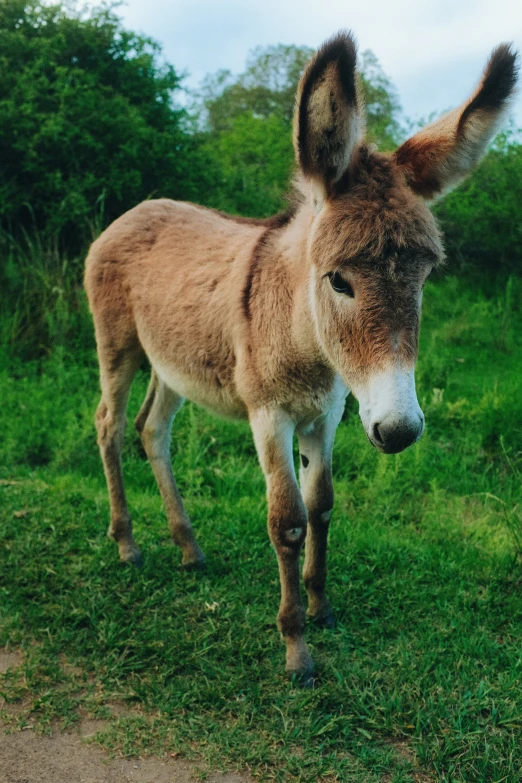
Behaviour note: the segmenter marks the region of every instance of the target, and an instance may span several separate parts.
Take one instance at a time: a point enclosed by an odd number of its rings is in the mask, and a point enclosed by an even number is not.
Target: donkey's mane
[[[214,208],[209,208],[209,211],[228,220],[239,224],[263,227],[270,229],[281,228],[288,224],[295,215],[299,207],[298,199],[288,198],[288,205],[286,209],[272,216],[264,218],[257,218],[245,216],[230,214]]]

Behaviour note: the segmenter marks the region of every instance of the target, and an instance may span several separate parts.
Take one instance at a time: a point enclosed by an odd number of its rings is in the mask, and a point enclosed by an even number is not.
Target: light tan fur
[[[460,106],[425,127],[396,151],[395,158],[406,170],[410,185],[414,191],[429,199],[435,198],[458,184],[478,162],[484,153],[488,143],[498,130],[510,104],[517,76],[515,57],[508,45],[502,44],[495,49],[488,62],[481,80],[473,95]]]
[[[333,500],[331,469],[333,441],[349,387],[360,400],[362,418],[372,444],[384,451],[399,451],[422,434],[423,420],[412,385],[418,338],[421,287],[431,268],[443,255],[435,220],[415,190],[421,191],[422,167],[416,170],[415,140],[397,157],[377,154],[360,142],[362,108],[355,75],[355,48],[351,37],[342,33],[324,46],[306,70],[299,89],[294,136],[301,177],[295,207],[287,214],[265,222],[234,219],[195,205],[162,199],[143,203],[114,222],[93,244],[86,262],[85,284],[95,324],[102,394],[96,417],[99,443],[110,495],[111,513],[110,534],[117,542],[122,560],[139,563],[141,556],[135,543],[123,483],[121,453],[129,387],[144,354],[152,365],[151,383],[136,423],[160,489],[172,534],[187,567],[201,566],[203,559],[172,474],[169,456],[170,426],[185,397],[223,416],[249,419],[267,486],[269,535],[277,555],[281,581],[281,604],[277,620],[287,648],[287,669],[309,681],[314,667],[304,640],[305,617],[299,589],[299,553],[306,538],[304,577],[311,616],[326,626],[334,622],[326,594],[326,545]],[[291,454],[294,432],[298,436],[302,462],[299,487]],[[445,163],[449,180],[463,164]],[[476,144],[483,150],[483,131]]]

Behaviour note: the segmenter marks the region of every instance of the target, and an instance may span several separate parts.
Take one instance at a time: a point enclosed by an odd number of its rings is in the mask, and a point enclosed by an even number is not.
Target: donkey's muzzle
[[[372,422],[370,426],[369,439],[374,446],[384,453],[389,454],[399,453],[417,441],[421,436],[424,430],[424,418],[422,414],[407,418],[399,419],[391,414],[380,421]]]

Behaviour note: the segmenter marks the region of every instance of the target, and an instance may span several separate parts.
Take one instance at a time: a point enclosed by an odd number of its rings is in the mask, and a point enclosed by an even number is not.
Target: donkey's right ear
[[[364,132],[364,115],[356,77],[356,45],[350,33],[340,32],[322,46],[306,68],[299,84],[294,115],[294,144],[297,161],[301,171],[314,187],[314,199],[319,203],[335,194],[335,186],[347,169],[354,151]]]

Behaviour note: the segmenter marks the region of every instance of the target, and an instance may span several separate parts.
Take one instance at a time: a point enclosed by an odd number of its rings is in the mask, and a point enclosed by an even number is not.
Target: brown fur
[[[505,43],[494,50],[487,64],[481,82],[470,99],[461,106],[429,125],[403,144],[395,154],[395,159],[405,171],[411,188],[420,195],[429,199],[434,198],[445,190],[456,185],[480,159],[489,141],[493,136],[515,90],[518,73],[518,55]]]
[[[398,451],[420,435],[422,422],[412,401],[412,415],[400,409],[403,378],[410,377],[417,355],[421,288],[428,273],[443,257],[439,229],[419,194],[429,196],[462,175],[480,155],[512,88],[514,60],[503,50],[493,57],[481,87],[468,104],[417,135],[391,156],[369,150],[362,140],[364,119],[355,71],[355,45],[351,37],[342,33],[324,46],[305,71],[299,89],[293,137],[301,173],[295,203],[285,214],[263,221],[237,218],[191,204],[162,200],[145,202],[118,219],[94,242],[86,263],[85,284],[95,324],[102,394],[95,422],[111,501],[110,535],[118,542],[121,559],[139,563],[140,553],[134,541],[123,483],[121,453],[129,387],[144,354],[153,366],[150,386],[136,424],[160,488],[174,541],[181,547],[184,566],[195,567],[204,561],[171,471],[169,455],[170,425],[185,396],[225,416],[249,418],[260,462],[267,481],[269,535],[277,554],[281,581],[281,603],[277,621],[287,647],[287,670],[310,678],[313,665],[304,640],[304,611],[300,600],[299,553],[306,537],[304,576],[311,617],[329,626],[333,616],[325,593],[327,535],[333,500],[331,462],[334,434],[342,413],[348,386],[356,393],[369,419],[367,434],[376,447]],[[397,406],[374,423],[371,415],[381,383],[396,383]],[[302,459],[299,488],[293,467],[292,436],[297,433]],[[334,288],[333,279],[346,283],[345,293]]]

